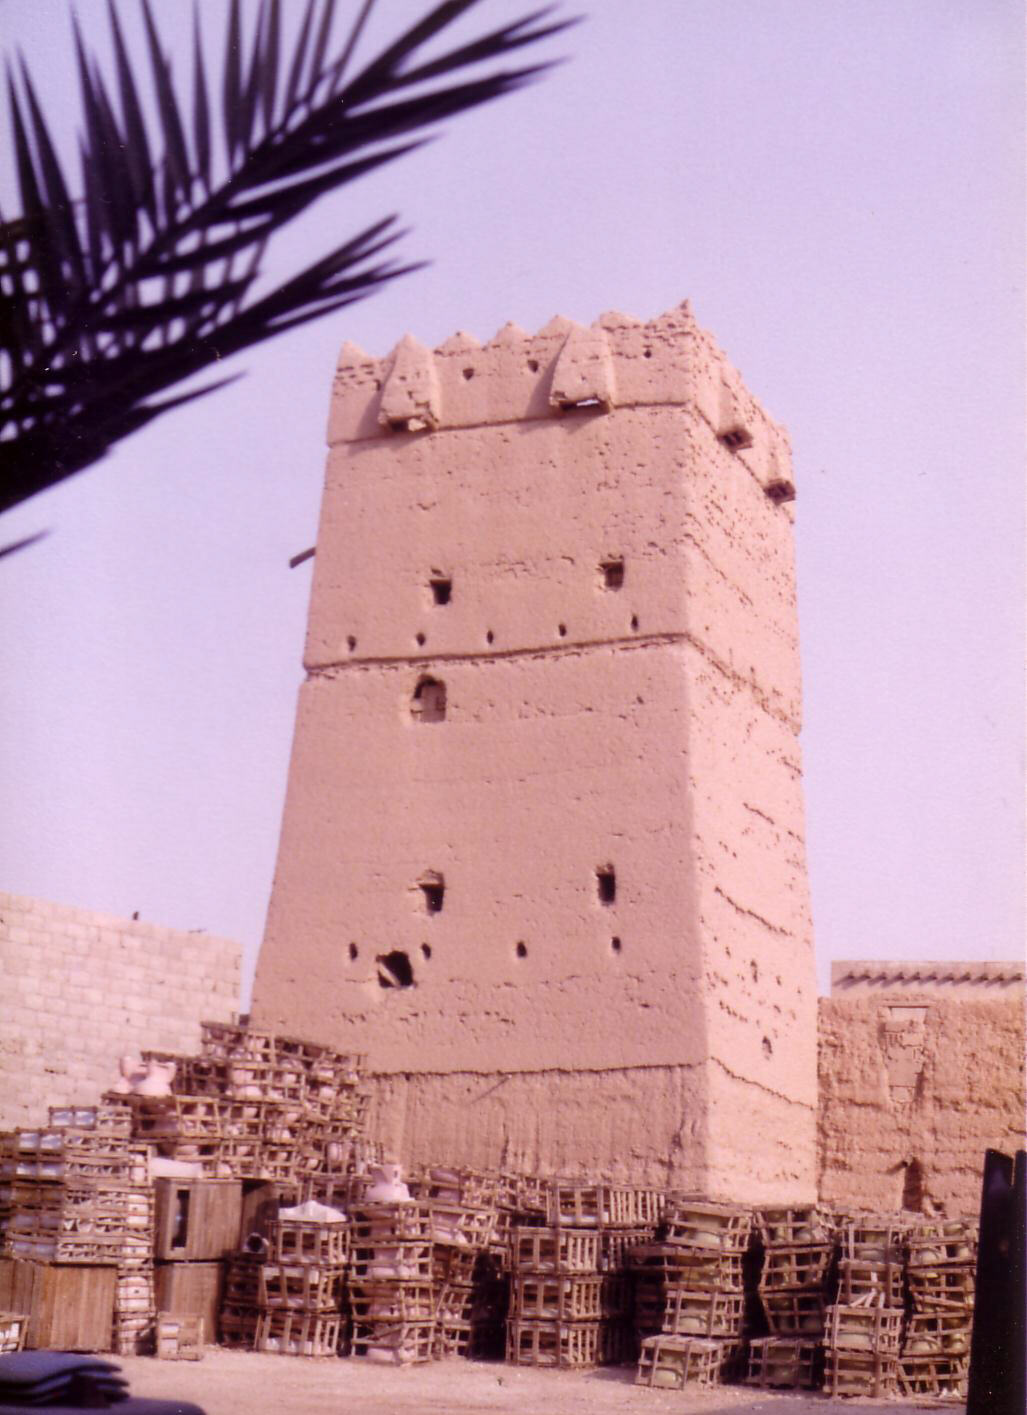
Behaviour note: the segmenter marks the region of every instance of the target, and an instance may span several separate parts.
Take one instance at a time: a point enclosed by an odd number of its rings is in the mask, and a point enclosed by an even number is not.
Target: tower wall
[[[635,1176],[747,1198],[813,1195],[816,1012],[798,750],[800,691],[796,635],[788,444],[685,308],[646,325],[612,314],[588,330],[559,319],[532,337],[509,326],[486,348],[458,335],[432,354],[407,338],[382,362],[346,347],[337,376],[306,655],[279,861],[252,1003],[256,1021],[366,1051],[379,1080],[379,1131],[402,1157]]]

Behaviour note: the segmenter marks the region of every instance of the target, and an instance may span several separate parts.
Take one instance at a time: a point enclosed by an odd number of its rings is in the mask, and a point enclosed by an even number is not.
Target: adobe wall
[[[955,986],[948,997],[941,988],[914,982],[877,995],[834,996],[820,999],[820,1101],[818,1132],[820,1194],[824,1202],[885,1210],[902,1208],[904,1196],[928,1213],[973,1214],[979,1210],[982,1157],[989,1146],[1012,1154],[1025,1143],[1024,1014],[1021,971],[1020,995],[972,998]]]
[[[231,1020],[239,1007],[241,947],[235,943],[205,934],[180,931],[6,893],[0,896],[0,1130],[43,1122],[50,1105],[92,1103],[117,1080],[119,1057],[145,1048],[188,1054],[200,1050],[200,1020]]]
[[[460,335],[431,353],[407,338],[385,361],[345,348],[337,375],[305,661],[276,876],[253,995],[253,1023],[367,1052],[378,1081],[381,1129],[400,1158],[627,1176],[754,1200],[814,1196],[815,998],[798,741],[800,702],[787,438],[748,395],[723,355],[683,308],[648,324],[611,314],[587,331],[560,319],[533,336],[509,327],[484,348]],[[426,675],[445,684],[445,721],[425,721],[416,697]],[[599,898],[596,870],[614,868],[616,899]],[[427,909],[426,879],[445,882],[442,910]],[[380,960],[400,956],[405,976],[391,981]],[[607,583],[608,564],[621,565],[621,583]]]

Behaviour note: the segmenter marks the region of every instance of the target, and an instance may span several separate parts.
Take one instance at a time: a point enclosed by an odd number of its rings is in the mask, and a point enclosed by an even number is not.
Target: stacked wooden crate
[[[512,1285],[510,1314],[507,1323],[506,1360],[511,1364],[550,1367],[590,1367],[599,1364],[603,1281],[599,1266],[599,1233],[596,1228],[515,1225],[511,1248]]]
[[[906,1223],[901,1217],[862,1215],[844,1224],[839,1275],[838,1302],[829,1308],[825,1347],[825,1384],[828,1395],[884,1398],[898,1393],[898,1357],[905,1314],[900,1285]]]
[[[918,1223],[907,1235],[908,1252],[907,1271],[911,1310],[899,1363],[899,1381],[902,1392],[912,1398],[928,1397],[959,1402],[966,1399],[970,1343],[974,1302],[977,1225],[969,1219]]]
[[[764,1254],[759,1280],[759,1296],[771,1335],[751,1340],[746,1384],[779,1388],[816,1388],[822,1377],[822,1348],[827,1290],[836,1237],[834,1216],[818,1206],[763,1207],[756,1213],[756,1229]]]
[[[3,1239],[3,1257],[16,1264],[43,1264],[55,1270],[51,1280],[12,1272],[7,1279],[31,1292],[38,1307],[28,1340],[32,1346],[58,1345],[107,1348],[112,1344],[123,1355],[146,1350],[152,1341],[154,1314],[153,1281],[154,1208],[145,1146],[130,1144],[129,1118],[119,1106],[100,1105],[92,1107],[53,1107],[45,1127],[14,1132],[2,1162],[9,1191],[10,1211]],[[67,1314],[79,1307],[86,1323],[71,1331],[60,1312]],[[107,1326],[104,1340],[96,1342],[97,1327]],[[52,1307],[57,1325],[42,1315]],[[110,1312],[106,1312],[106,1292],[113,1294]],[[52,1304],[42,1294],[59,1291]],[[109,1279],[98,1276],[103,1269],[111,1270]]]
[[[243,1185],[239,1181],[208,1179],[176,1179],[163,1177],[156,1180],[155,1285],[157,1311],[180,1318],[202,1318],[206,1340],[216,1341],[227,1258],[238,1249],[240,1241]]]
[[[432,1168],[411,1183],[411,1192],[429,1212],[432,1243],[432,1274],[437,1300],[434,1354],[438,1359],[451,1356],[472,1357],[491,1350],[498,1307],[503,1303],[500,1267],[490,1255],[495,1238],[498,1200],[503,1187],[499,1176],[471,1169]]]
[[[351,1259],[349,1296],[353,1320],[352,1354],[387,1363],[404,1365],[428,1361],[434,1358],[437,1303],[433,1257],[432,1219],[429,1207],[412,1200],[364,1205],[351,1212]]]
[[[221,1344],[232,1348],[255,1349],[260,1315],[260,1272],[267,1253],[243,1250],[231,1255],[226,1261],[223,1294],[218,1327]]]
[[[640,1343],[637,1383],[678,1389],[689,1383],[716,1384],[733,1377],[741,1360],[745,1302],[743,1261],[752,1233],[752,1215],[748,1209],[678,1196],[668,1198],[660,1243],[635,1248],[631,1258],[635,1282],[635,1321]]]
[[[257,1304],[260,1312],[254,1340],[257,1350],[289,1355],[336,1356],[340,1349],[345,1274],[349,1257],[349,1226],[345,1221],[331,1222],[281,1217],[273,1226],[270,1258],[259,1266]]]

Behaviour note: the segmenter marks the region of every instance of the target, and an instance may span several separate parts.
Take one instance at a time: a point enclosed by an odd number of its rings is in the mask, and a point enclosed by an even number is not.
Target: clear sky
[[[1023,956],[1024,532],[1024,19],[1018,0],[585,0],[585,22],[547,47],[569,61],[529,90],[448,123],[435,144],[317,206],[301,228],[271,246],[269,271],[280,277],[394,209],[411,228],[401,254],[434,263],[366,302],[236,360],[246,378],[122,443],[106,462],[2,518],[0,542],[47,527],[47,541],[0,564],[0,888],[240,939],[253,970],[272,879],[298,686],[311,564],[290,571],[287,559],[315,541],[331,371],[344,338],[381,356],[408,330],[430,345],[463,328],[485,341],[509,319],[533,331],[558,312],[587,323],[608,308],[650,318],[688,298],[758,398],[790,431],[794,447],[809,869],[822,983],[832,958],[1015,958]],[[71,152],[80,114],[65,0],[0,0],[3,46],[22,46],[63,151]],[[159,0],[156,14],[186,76],[190,5]],[[419,0],[380,0],[377,35],[391,34],[427,7]],[[482,0],[470,28],[484,30],[528,11],[532,1]],[[106,53],[105,4],[80,0],[76,9],[90,38]],[[0,203],[8,216],[16,206],[7,152],[0,160]],[[223,0],[203,0],[213,51],[223,30]],[[138,35],[135,5],[121,5],[131,34]]]

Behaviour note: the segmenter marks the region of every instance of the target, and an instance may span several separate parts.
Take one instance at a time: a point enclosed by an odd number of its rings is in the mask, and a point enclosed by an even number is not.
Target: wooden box
[[[116,1267],[42,1264],[4,1258],[0,1263],[0,1310],[28,1314],[29,1320],[25,1341],[26,1348],[83,1351],[109,1351],[111,1347],[117,1276]]]
[[[237,1250],[241,1240],[242,1212],[242,1184],[235,1180],[191,1179],[186,1180],[163,1178],[156,1180],[155,1257],[161,1261],[203,1262],[219,1259]]]
[[[205,1331],[212,1336],[218,1331],[218,1317],[222,1296],[224,1266],[219,1262],[186,1263],[158,1263],[155,1267],[155,1284],[156,1308],[161,1314],[186,1317],[203,1316]]]

